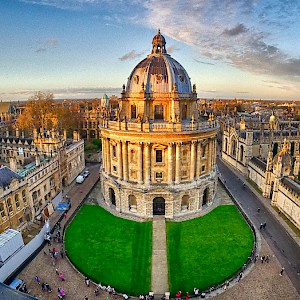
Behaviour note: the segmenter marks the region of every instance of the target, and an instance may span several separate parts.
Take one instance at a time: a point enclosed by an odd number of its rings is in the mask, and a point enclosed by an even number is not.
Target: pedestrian
[[[261,223],[260,226],[260,231],[263,227],[263,223]]]
[[[245,270],[247,265],[245,263],[242,268],[244,272],[244,270]]]
[[[269,256],[268,254],[265,258],[265,262],[269,263]]]
[[[59,272],[57,268],[56,267],[56,271],[55,269],[57,275],[59,275]]]
[[[242,279],[243,273],[241,271],[239,274],[238,282]]]
[[[284,272],[285,268],[283,266],[282,268],[279,275],[282,276]]]
[[[266,226],[266,222],[264,222],[263,227],[265,230]]]
[[[64,214],[64,218],[66,219],[67,215],[66,211]]]
[[[194,288],[194,294],[196,298],[199,296],[199,289],[198,288]]]
[[[37,276],[35,276],[36,283],[37,282],[40,286],[41,282],[40,284],[40,278]]]
[[[190,293],[186,292],[185,300],[189,300],[189,294]]]
[[[88,298],[89,297],[85,296],[84,300],[88,300]]]
[[[260,208],[257,208],[257,212],[259,213],[260,212]]]
[[[265,256],[261,256],[261,261],[262,265],[265,259]]]
[[[48,256],[47,255],[47,253],[44,249],[43,251],[44,255]]]
[[[88,288],[90,285],[90,281],[87,276],[86,278],[85,276],[85,283]]]
[[[45,283],[43,281],[42,286],[42,291],[45,291],[46,289]]]
[[[95,296],[99,296],[100,293],[98,288],[96,288],[94,292],[95,294]]]
[[[258,255],[255,255],[254,258],[254,263],[258,262],[257,261]]]
[[[63,281],[65,281],[65,278],[62,272],[59,276],[59,278]]]
[[[62,260],[64,257],[64,253],[61,249],[60,253]]]

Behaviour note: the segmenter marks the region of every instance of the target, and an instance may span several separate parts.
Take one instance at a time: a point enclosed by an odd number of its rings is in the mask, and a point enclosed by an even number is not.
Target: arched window
[[[184,195],[182,198],[181,205],[181,211],[184,211],[189,210],[189,197],[188,195]]]
[[[19,194],[16,194],[15,197],[15,203],[18,210],[20,207]]]
[[[133,195],[129,195],[129,210],[131,211],[135,211],[136,213],[137,207],[137,201],[135,196]]]
[[[224,152],[227,153],[228,145],[228,139],[227,138],[225,139]]]
[[[115,194],[114,190],[111,188],[109,188],[109,197],[112,205],[116,205],[116,201]]]
[[[294,156],[295,148],[295,144],[293,141],[291,144],[291,148],[290,153],[291,151],[291,156]]]
[[[274,143],[273,148],[273,158],[278,152],[278,143]]]
[[[8,212],[10,213],[14,211],[13,210],[12,201],[10,197],[7,201]]]
[[[6,215],[4,205],[3,203],[0,203],[0,212],[1,218],[4,218]]]
[[[202,203],[202,207],[203,206],[207,205],[208,199],[208,188],[206,188],[203,193]]]
[[[25,204],[27,201],[26,196],[26,192],[24,189],[22,192],[22,199]]]
[[[243,162],[244,158],[244,147],[242,144],[240,147],[240,161]]]
[[[237,144],[235,139],[232,139],[231,146],[231,154],[234,158],[236,155],[236,150]]]
[[[206,154],[206,147],[208,146],[204,145],[202,147],[202,158],[204,158]]]

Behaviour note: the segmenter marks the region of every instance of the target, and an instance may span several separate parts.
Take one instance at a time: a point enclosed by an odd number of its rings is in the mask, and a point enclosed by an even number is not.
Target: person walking
[[[40,284],[40,278],[37,276],[35,276],[36,283],[37,282],[40,286],[41,282]]]
[[[283,266],[282,268],[279,275],[282,276],[284,272],[285,268]]]
[[[90,285],[90,281],[88,277],[85,277],[85,283],[88,288]]]
[[[59,276],[62,281],[65,281],[65,278],[62,272]]]

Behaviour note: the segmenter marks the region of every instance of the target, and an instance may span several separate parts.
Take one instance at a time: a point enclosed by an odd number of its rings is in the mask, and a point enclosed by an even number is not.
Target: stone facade
[[[4,137],[0,138],[0,158],[3,164],[9,164],[12,174],[16,174],[16,178],[9,182],[5,182],[0,189],[0,232],[4,231],[8,227],[21,230],[30,222],[37,218],[41,219],[46,218],[52,213],[55,208],[52,202],[56,197],[62,197],[61,194],[63,187],[71,183],[76,177],[85,168],[84,151],[84,141],[78,139],[76,132],[72,141],[67,141],[65,135],[61,135],[57,132],[47,132],[35,130],[32,138],[19,137],[13,136],[11,132],[8,138]]]
[[[201,210],[212,203],[216,190],[216,142],[217,124],[212,115],[206,120],[200,114],[197,107],[197,100],[196,87],[191,85],[189,77],[183,67],[166,53],[164,37],[159,32],[153,39],[153,49],[151,54],[135,67],[128,80],[127,87],[123,86],[121,97],[118,110],[112,111],[108,105],[102,107],[101,131],[102,143],[102,160],[103,164],[101,172],[103,196],[108,205],[114,205],[118,211],[135,214],[142,217],[150,218],[157,214],[161,214],[168,218],[172,218],[185,213],[189,213]]]
[[[223,126],[222,158],[240,171],[254,182],[262,192],[263,196],[271,200],[272,205],[275,206],[283,213],[300,229],[300,184],[299,180],[300,176],[300,122],[283,121],[271,115],[269,123],[264,123],[250,118],[247,122],[243,118],[239,120],[230,119]]]

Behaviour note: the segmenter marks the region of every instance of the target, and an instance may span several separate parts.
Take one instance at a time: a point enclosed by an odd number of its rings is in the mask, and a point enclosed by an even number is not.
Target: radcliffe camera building
[[[153,217],[153,215],[163,215],[167,218],[172,218],[184,214],[199,211],[212,204],[216,191],[217,180],[216,165],[216,144],[217,124],[212,115],[208,118],[201,115],[197,105],[197,99],[196,86],[191,84],[189,76],[181,64],[167,54],[165,38],[159,32],[152,40],[152,52],[134,68],[129,77],[127,84],[123,86],[118,110],[114,112],[107,106],[103,106],[101,128],[103,164],[101,172],[102,191],[107,204],[114,206],[121,212],[134,214],[144,217]]]

